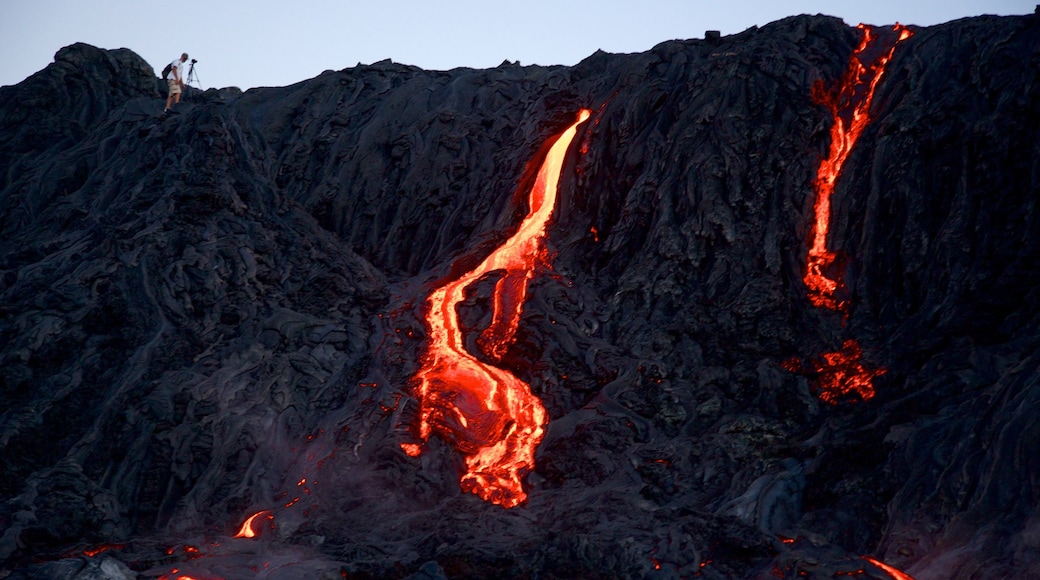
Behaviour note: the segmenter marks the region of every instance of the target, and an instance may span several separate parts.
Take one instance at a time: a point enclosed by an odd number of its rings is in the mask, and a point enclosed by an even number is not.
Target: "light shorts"
[[[170,95],[174,95],[181,94],[181,90],[180,85],[177,80],[170,78],[172,79],[167,79],[168,86]]]

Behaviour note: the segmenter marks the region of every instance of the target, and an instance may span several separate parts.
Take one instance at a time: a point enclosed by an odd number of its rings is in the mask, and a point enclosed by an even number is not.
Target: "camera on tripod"
[[[199,61],[193,58],[190,62],[190,65],[188,69],[187,79],[187,83],[189,86],[194,82],[199,85],[200,90],[201,88],[201,84],[197,74],[195,70],[195,64]]]

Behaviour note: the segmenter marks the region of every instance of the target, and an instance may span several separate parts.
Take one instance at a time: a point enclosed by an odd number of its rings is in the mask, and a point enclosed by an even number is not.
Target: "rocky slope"
[[[661,577],[892,577],[864,555],[894,566],[919,579],[1040,576],[1040,308],[1040,217],[1040,18],[981,17],[920,29],[899,47],[877,89],[869,125],[850,156],[834,193],[830,244],[842,257],[849,306],[845,315],[811,307],[802,280],[813,217],[813,182],[834,121],[812,92],[840,81],[861,33],[834,18],[799,16],[724,38],[665,42],[640,55],[593,54],[577,66],[431,71],[385,62],[337,71],[284,88],[189,91],[178,115],[163,118],[154,70],[132,52],[75,45],[59,50],[52,65],[18,85],[0,88],[0,390],[0,576],[110,578],[190,574],[196,577]],[[548,241],[554,264],[533,279],[519,333],[501,364],[531,385],[550,415],[524,505],[507,510],[459,490],[462,456],[446,440],[433,438],[419,458],[404,454],[417,417],[412,380],[425,345],[424,299],[435,285],[481,259],[519,224],[532,163],[582,106],[594,109],[569,156]],[[881,369],[874,399],[821,403],[813,372],[792,372],[786,361],[816,359],[854,336],[868,365]],[[471,342],[490,319],[491,279],[476,284],[460,310]],[[255,539],[231,538],[248,515],[264,510]]]

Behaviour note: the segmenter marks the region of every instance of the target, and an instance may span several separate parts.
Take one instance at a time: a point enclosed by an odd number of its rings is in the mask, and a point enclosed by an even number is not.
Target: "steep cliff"
[[[834,18],[797,16],[721,39],[670,41],[638,55],[593,54],[577,66],[431,71],[385,62],[336,71],[284,88],[189,91],[177,114],[164,117],[154,70],[132,52],[74,45],[59,51],[53,64],[18,85],[0,88],[0,390],[0,560],[11,577],[128,577],[132,574],[207,577],[596,577],[891,577],[872,557],[919,579],[1040,576],[1040,307],[1040,98],[1040,18],[984,16],[916,30],[894,50],[870,104],[869,122],[847,158],[833,193],[828,243],[843,281],[841,310],[814,307],[803,283],[814,220],[814,185],[836,121],[820,97],[841,83],[863,32]],[[422,414],[414,380],[427,347],[426,300],[432,289],[475,266],[520,225],[533,175],[551,141],[583,107],[593,110],[569,149],[546,242],[551,258],[533,276],[515,340],[497,363],[528,384],[549,416],[520,505],[506,510],[459,488],[464,457],[452,435],[431,436],[417,456],[407,454]],[[854,339],[874,376],[874,397],[820,401],[821,357]],[[496,276],[473,283],[458,311],[470,352],[493,316]],[[250,514],[255,538],[231,538]]]

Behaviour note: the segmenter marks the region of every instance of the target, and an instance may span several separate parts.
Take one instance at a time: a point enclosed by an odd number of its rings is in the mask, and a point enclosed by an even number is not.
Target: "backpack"
[[[172,70],[172,62],[168,64],[167,64],[165,68],[163,69],[161,77],[163,79],[167,79],[169,74]]]

